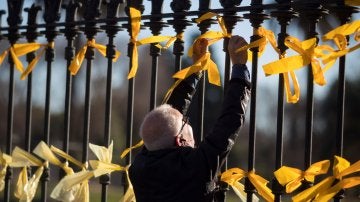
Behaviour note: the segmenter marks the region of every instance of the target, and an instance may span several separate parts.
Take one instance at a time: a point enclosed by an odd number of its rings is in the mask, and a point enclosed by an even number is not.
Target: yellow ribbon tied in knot
[[[0,64],[2,64],[5,58],[9,52],[12,60],[17,70],[21,73],[25,72],[24,71],[24,67],[22,63],[19,58],[19,57],[27,54],[31,52],[35,51],[39,49],[39,47],[38,43],[25,43],[21,44],[14,44],[0,55]]]
[[[62,201],[89,201],[87,184],[87,180],[93,177],[93,173],[86,170],[88,164],[84,164],[77,160],[73,157],[61,150],[53,146],[49,146],[51,151],[48,150],[48,146],[43,144],[38,144],[39,149],[35,152],[41,154],[39,155],[44,155],[40,153],[45,153],[44,158],[50,158],[49,154],[51,152],[65,159],[67,161],[63,163],[54,159],[48,161],[62,168],[65,172],[66,176],[60,180],[51,193],[50,197],[57,200]],[[83,171],[76,173],[73,172],[73,169],[68,166],[68,162],[70,162],[82,169]]]
[[[292,56],[283,58],[277,61],[269,63],[263,66],[264,71],[267,76],[275,74],[285,73],[289,72],[294,83],[294,92],[293,96],[290,92],[289,81],[286,74],[285,81],[285,85],[287,92],[288,102],[295,103],[299,100],[300,93],[300,89],[294,70],[299,69],[307,65],[311,64],[312,68],[312,73],[314,77],[314,82],[320,85],[325,85],[326,83],[320,63],[316,58],[324,56],[321,54],[323,47],[317,47],[316,38],[309,39],[302,42],[298,39],[289,35],[285,40],[285,45],[291,49],[299,53],[299,55]]]
[[[21,167],[23,168],[19,175],[15,191],[15,197],[19,198],[20,201],[32,201],[35,195],[39,182],[39,181],[44,169],[44,167],[48,167],[48,163],[46,162],[43,163],[42,161],[33,155],[26,151],[16,146],[12,153],[12,161],[10,164],[11,167]],[[34,166],[38,167],[38,168],[33,176],[29,179],[28,180],[27,171],[27,167],[29,167],[30,166]]]
[[[72,168],[68,166],[68,164],[67,162],[63,163],[59,160],[51,150],[50,148],[45,142],[41,141],[35,148],[33,151],[33,153],[37,155],[43,159],[54,165],[58,166],[64,170],[66,174],[72,174],[74,173]]]
[[[225,182],[231,186],[235,191],[237,195],[241,198],[246,198],[243,190],[243,186],[239,182],[242,178],[247,177],[253,185],[258,192],[260,196],[262,196],[265,200],[269,202],[273,202],[274,200],[274,196],[271,192],[271,190],[265,185],[269,182],[268,181],[255,173],[254,171],[246,172],[239,168],[232,168],[225,171],[225,172],[221,174],[221,181]]]
[[[157,48],[166,50],[167,49],[177,40],[180,39],[178,40],[183,40],[184,36],[184,33],[180,33],[180,34],[175,35],[177,36],[162,36],[166,38],[164,39],[167,40],[166,44],[163,46],[160,44],[159,43],[155,45]],[[158,36],[154,36],[152,37],[156,37]],[[162,37],[160,36],[159,36],[157,37]]]
[[[307,170],[303,171],[299,169],[285,166],[283,166],[273,173],[278,181],[281,185],[286,186],[286,193],[290,193],[294,191],[301,186],[302,182],[304,179],[309,182],[314,182],[315,176],[327,173],[328,169],[330,165],[330,161],[329,160],[325,160],[323,161],[317,162],[311,165]]]
[[[225,38],[229,38],[231,37],[231,33],[228,33],[227,29],[225,25],[225,21],[224,21],[223,17],[215,13],[211,12],[208,12],[204,14],[199,18],[195,20],[198,24],[204,21],[205,20],[211,19],[212,17],[216,17],[219,27],[220,25],[221,31],[222,32],[216,31],[208,31],[205,33],[199,36],[197,39],[201,38],[205,38],[210,39],[209,41],[209,45],[210,45],[216,42],[221,39]]]
[[[275,34],[270,30],[265,29],[264,27],[259,27],[258,29],[254,29],[254,34],[260,36],[260,38],[244,46],[237,49],[237,52],[245,50],[248,50],[248,57],[250,61],[252,58],[252,51],[250,51],[251,48],[255,48],[258,47],[259,57],[260,58],[265,50],[266,46],[269,42],[271,46],[278,54],[280,59],[281,59],[285,58],[285,54],[281,52],[278,48],[277,42],[276,41]],[[299,100],[300,94],[300,90],[298,81],[296,75],[293,70],[288,72],[284,72],[282,73],[284,77],[284,85],[286,94],[286,98],[288,103],[295,103]],[[294,92],[293,94],[291,91],[289,73],[293,84]],[[265,72],[266,76],[272,75]]]
[[[4,188],[5,182],[4,180],[6,175],[6,171],[8,166],[12,161],[12,160],[11,156],[10,156],[6,154],[1,152],[1,149],[0,152],[0,193]]]
[[[32,46],[31,48],[35,50],[32,51],[35,51],[41,48],[42,46],[42,49],[38,55],[31,61],[27,67],[24,72],[22,72],[20,79],[23,80],[31,73],[38,62],[44,53],[46,49],[47,48],[54,49],[54,42],[49,42],[48,44],[32,43],[31,42]]]
[[[106,57],[106,51],[107,47],[105,45],[99,44],[95,42],[95,39],[91,39],[93,40],[88,40],[86,45],[84,45],[76,55],[72,61],[69,67],[69,71],[70,71],[72,75],[76,75],[82,64],[85,57],[86,52],[89,46],[90,47],[94,48],[97,50],[105,57]],[[113,62],[116,62],[120,55],[120,52],[118,51],[115,52],[115,57],[113,58]]]
[[[134,78],[136,74],[138,69],[138,51],[137,47],[142,45],[154,43],[158,44],[159,43],[164,41],[168,41],[166,46],[169,46],[177,39],[171,36],[160,36],[162,35],[148,37],[143,39],[139,40],[137,38],[140,32],[141,22],[141,12],[135,8],[131,7],[130,6],[130,10],[131,30],[131,36],[130,41],[133,45],[131,57],[131,67],[130,71],[128,75],[128,79]],[[175,37],[181,37],[181,35],[177,36]],[[158,47],[162,47],[159,44]]]
[[[203,70],[207,70],[209,83],[219,86],[221,85],[220,76],[219,71],[216,64],[212,61],[210,53],[206,53],[203,57],[199,58],[194,64],[189,67],[183,69],[176,73],[172,78],[185,79],[193,73],[199,72]],[[205,20],[215,17],[217,18],[217,21],[222,31],[208,31],[196,38],[191,46],[188,51],[188,56],[191,57],[193,56],[193,49],[194,43],[198,40],[203,38],[208,40],[208,46],[210,46],[216,42],[224,38],[230,38],[232,33],[228,33],[223,17],[215,13],[209,12],[203,15],[199,18],[195,20],[198,24]]]
[[[70,192],[71,192],[71,196],[66,197],[66,195],[63,195],[64,199],[73,199],[73,201],[86,202],[90,202],[89,195],[89,185],[88,181],[93,177],[94,177],[94,173],[93,172],[88,170],[84,167],[82,171],[67,175],[62,179],[54,189],[53,193],[51,195],[55,198],[58,191],[54,191],[57,190],[64,190]],[[56,199],[61,200],[61,197]]]
[[[256,35],[260,36],[260,38],[244,46],[237,49],[236,52],[245,51],[243,50],[248,50],[248,56],[249,60],[252,60],[252,51],[249,50],[253,48],[258,48],[259,55],[259,59],[260,58],[265,50],[267,44],[270,43],[270,44],[275,51],[280,55],[281,55],[280,51],[277,47],[277,43],[276,40],[275,35],[272,31],[267,29],[263,27],[256,28],[254,28],[254,35]]]
[[[112,141],[108,148],[104,147],[105,146],[100,146],[93,144],[89,143],[89,147],[91,150],[99,160],[91,160],[89,161],[90,165],[93,169],[94,175],[94,177],[98,177],[105,174],[108,174],[114,171],[124,171],[127,169],[126,168],[116,164],[113,164],[112,161],[113,143]]]
[[[324,69],[324,71],[326,71],[335,63],[336,59],[356,50],[360,47],[360,43],[357,44],[352,47],[349,48],[347,47],[348,43],[347,36],[354,34],[354,40],[358,42],[360,42],[360,20],[358,20],[353,22],[345,24],[334,29],[326,34],[322,37],[323,41],[325,41],[332,40],[336,45],[338,49],[337,51],[329,46],[325,46],[324,51],[325,51],[329,52],[322,57],[322,62],[326,65]]]
[[[309,201],[313,199],[313,201],[328,201],[338,193],[342,189],[350,188],[356,186],[360,184],[360,177],[353,177],[343,178],[346,176],[360,171],[360,161],[358,161],[352,165],[345,159],[336,155],[335,158],[333,168],[333,176],[328,177],[312,187],[309,188],[298,194],[292,198],[294,202],[302,202]]]
[[[179,71],[173,75],[173,78],[176,78],[182,80],[186,78],[195,73],[197,73],[203,71],[207,71],[208,73],[208,77],[209,83],[219,86],[221,85],[220,76],[217,66],[211,59],[210,57],[210,53],[205,53],[202,57],[197,60],[194,64]]]
[[[68,160],[81,168],[84,166],[81,163],[69,155],[57,148],[53,146],[49,147],[45,142],[41,141],[35,148],[33,152],[34,153],[43,159],[63,169],[66,174],[66,175],[70,175],[74,174],[74,172],[72,168],[68,166]],[[56,186],[51,193],[51,198],[61,201],[73,201],[76,199],[76,195],[80,188],[80,185],[72,187],[70,190],[65,190],[63,185],[61,181]],[[61,156],[65,158],[67,160],[63,163],[56,157],[54,153],[61,154]]]
[[[90,160],[89,162],[91,166],[93,169],[94,177],[98,177],[105,174],[108,174],[114,171],[125,171],[127,179],[128,185],[129,185],[127,190],[124,196],[122,201],[134,201],[135,196],[132,185],[128,176],[128,170],[129,166],[123,167],[119,165],[111,163],[112,159],[113,147],[113,143],[112,141],[108,148],[101,146],[95,145],[90,143],[89,146],[90,148],[99,160]]]

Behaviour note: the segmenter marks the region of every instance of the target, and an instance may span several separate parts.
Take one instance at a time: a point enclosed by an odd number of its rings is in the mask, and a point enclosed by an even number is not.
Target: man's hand
[[[195,62],[203,56],[207,52],[208,40],[204,38],[201,38],[197,40],[196,41],[193,46],[193,57],[192,55],[193,62]]]
[[[247,51],[247,50],[236,52],[237,49],[242,47],[248,44],[245,40],[245,39],[237,35],[235,35],[230,38],[228,46],[228,49],[232,63],[233,65],[238,64],[246,64],[248,58]]]

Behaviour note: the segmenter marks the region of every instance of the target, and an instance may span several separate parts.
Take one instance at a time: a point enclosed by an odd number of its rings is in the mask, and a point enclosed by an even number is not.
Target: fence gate
[[[257,197],[268,199],[265,193],[274,201],[288,201],[302,191],[318,185],[321,179],[334,176],[333,181],[326,190],[350,177],[329,170],[324,177],[312,181],[310,171],[297,175],[300,188],[292,193],[286,193],[288,186],[275,177],[274,172],[284,165],[306,171],[315,162],[328,159],[334,167],[346,158],[351,162],[359,159],[358,148],[359,138],[344,132],[347,122],[357,121],[356,117],[346,117],[344,112],[355,110],[351,104],[345,106],[345,67],[356,65],[355,59],[345,59],[357,54],[358,42],[349,37],[359,32],[360,24],[356,19],[359,1],[327,0],[278,0],[274,1],[250,0],[191,1],[179,0],[168,1],[158,0],[147,1],[97,0],[49,0],[39,1],[9,0],[0,6],[0,47],[1,51],[0,86],[1,91],[0,104],[0,146],[1,152],[0,195],[3,201],[13,201],[23,197],[34,197],[34,201],[49,201],[54,188],[64,176],[72,175],[71,170],[84,177],[76,190],[90,188],[90,201],[119,201],[129,186],[124,172],[101,175],[97,181],[88,162],[97,158],[89,149],[89,143],[107,147],[114,141],[113,161],[120,165],[129,165],[137,149],[132,150],[123,160],[119,156],[121,151],[134,145],[139,141],[138,126],[144,114],[158,105],[173,81],[171,75],[189,65],[189,58],[186,53],[195,38],[210,31],[218,31],[221,36],[218,43],[210,51],[220,71],[223,86],[215,87],[203,78],[191,109],[197,142],[201,141],[214,120],[212,111],[217,111],[223,90],[227,88],[231,64],[227,48],[230,34],[243,35],[252,46],[248,50],[251,57],[248,66],[251,73],[252,93],[245,126],[224,170],[231,167],[240,167],[249,172],[243,180],[246,201],[252,201]],[[318,110],[317,106],[325,106],[320,98],[315,97],[316,90],[335,83],[327,100],[336,103],[330,112]],[[349,186],[340,186],[332,198],[337,202],[343,199],[358,200],[356,188],[345,192]],[[168,42],[169,48],[159,48],[158,43],[140,44],[139,40],[151,36],[168,36],[161,46]],[[134,23],[137,19],[131,18],[130,9],[135,9],[141,13],[141,30],[136,30]],[[259,188],[252,178],[255,174],[267,179],[270,183]],[[239,201],[232,191],[227,191],[226,201]],[[218,14],[199,22],[194,21],[209,12]],[[336,76],[327,77],[328,66],[339,71],[331,73]],[[297,63],[285,64],[292,57],[298,57]],[[346,98],[348,103],[357,103],[353,95]],[[340,32],[334,28],[347,24]],[[29,189],[36,184],[39,179],[39,188]],[[280,64],[284,65],[274,69],[269,68]],[[132,69],[139,63],[138,70]],[[11,155],[13,164],[9,160]]]

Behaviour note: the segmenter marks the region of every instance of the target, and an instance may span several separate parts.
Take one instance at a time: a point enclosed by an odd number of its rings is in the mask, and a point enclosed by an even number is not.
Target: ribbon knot
[[[302,182],[305,178],[308,182],[314,182],[315,176],[327,173],[328,169],[330,165],[330,161],[326,160],[311,164],[308,169],[304,171],[295,168],[284,166],[283,166],[273,173],[278,181],[282,186],[286,186],[286,193],[290,193],[294,191],[301,186]]]
[[[359,34],[360,26],[360,20],[342,25],[330,31],[322,37],[323,41],[325,41],[332,40],[336,45],[338,49],[339,50],[336,50],[329,46],[324,46],[324,50],[328,52],[328,54],[323,54],[322,57],[322,62],[326,65],[324,69],[324,72],[328,70],[336,61],[336,59],[356,50],[360,48],[360,43],[357,44],[349,48],[348,47],[348,43],[347,36],[353,34],[354,34],[354,37],[355,41],[360,42]]]
[[[86,52],[88,47],[91,47],[99,51],[102,56],[106,57],[106,51],[107,47],[104,45],[96,43],[95,39],[91,39],[87,41],[86,45],[84,45],[76,55],[73,60],[72,60],[70,65],[69,68],[68,68],[72,75],[76,75],[80,68],[82,64],[85,57]],[[112,61],[115,62],[116,62],[120,55],[120,52],[116,50],[115,52],[115,56]]]
[[[3,61],[8,53],[10,52],[10,55],[12,60],[14,64],[16,69],[21,73],[25,72],[24,71],[24,68],[22,63],[19,58],[21,56],[25,55],[38,49],[39,49],[39,44],[37,43],[24,43],[20,44],[15,44],[10,47],[6,50],[0,55],[0,63],[1,65]]]
[[[46,44],[32,43],[32,45],[33,51],[30,52],[36,51],[41,48],[42,48],[39,54],[31,61],[27,67],[24,72],[22,72],[20,79],[23,80],[30,74],[33,70],[44,53],[47,47],[48,48],[54,49],[55,45],[55,43],[53,41]]]
[[[203,71],[207,71],[208,73],[208,77],[209,83],[219,86],[221,85],[220,76],[218,69],[215,63],[211,60],[210,55],[210,53],[206,53],[200,58],[192,65],[179,71],[173,75],[173,78],[181,79],[182,80],[186,78],[195,73],[197,73]]]
[[[89,162],[92,168],[93,168],[94,176],[97,177],[106,174],[108,174],[114,171],[125,171],[127,167],[123,167],[119,165],[115,164],[112,163],[112,162],[113,143],[112,141],[108,148],[101,146],[90,144],[89,145],[90,148],[97,157],[100,160],[90,160]]]
[[[90,144],[89,145],[90,148],[99,160],[90,160],[89,162],[91,166],[93,169],[94,177],[97,177],[105,174],[109,174],[114,171],[125,171],[126,177],[128,183],[128,187],[125,194],[124,193],[123,201],[135,201],[135,196],[132,185],[129,178],[128,174],[128,170],[130,165],[124,167],[116,164],[113,164],[112,162],[113,142],[111,142],[107,149],[106,147]]]
[[[161,35],[148,37],[140,40],[137,39],[138,36],[140,31],[141,13],[140,11],[132,7],[130,7],[130,11],[131,29],[130,43],[131,43],[135,46],[133,46],[130,58],[131,58],[131,67],[128,75],[128,79],[134,78],[136,74],[138,69],[138,46],[139,46],[152,43],[159,43],[164,41],[169,40],[168,45],[169,47],[173,41],[171,36],[159,36]]]
[[[274,74],[284,73],[285,85],[286,92],[287,96],[287,101],[292,103],[296,103],[299,99],[300,93],[300,88],[295,74],[293,71],[307,65],[311,64],[312,69],[312,73],[314,77],[314,82],[320,85],[325,85],[326,83],[323,73],[325,72],[321,67],[319,61],[316,59],[324,55],[318,54],[327,48],[321,46],[317,47],[316,38],[309,39],[302,42],[298,39],[289,35],[284,42],[287,47],[300,54],[280,59],[277,61],[269,63],[263,66],[263,70],[267,76]],[[289,78],[287,74],[288,72],[293,80],[294,90],[294,95],[290,91],[290,87]]]
[[[269,182],[267,180],[256,174],[254,170],[247,172],[239,168],[231,168],[221,174],[221,181],[228,183],[234,190],[237,195],[242,199],[246,199],[246,194],[243,190],[244,186],[239,182],[243,177],[248,177],[248,178],[258,192],[260,196],[262,196],[266,201],[270,202],[274,201],[274,196],[271,192],[271,190],[265,185]]]
[[[299,202],[312,200],[317,201],[328,201],[338,193],[342,189],[350,188],[356,186],[360,184],[360,177],[351,177],[343,178],[346,176],[360,171],[360,161],[358,161],[352,165],[345,159],[336,155],[335,157],[333,168],[333,176],[328,177],[312,187],[309,188],[298,194],[292,198],[294,202]],[[337,181],[334,185],[335,179]]]
[[[22,171],[20,172],[15,191],[15,196],[21,200],[19,201],[32,201],[35,195],[38,184],[44,168],[44,166],[47,166],[47,163],[45,161],[44,163],[36,157],[28,152],[16,146],[12,153],[12,161],[9,166],[16,167],[22,167]],[[38,168],[33,176],[29,179],[28,180],[27,171],[27,167],[29,166],[37,166]]]

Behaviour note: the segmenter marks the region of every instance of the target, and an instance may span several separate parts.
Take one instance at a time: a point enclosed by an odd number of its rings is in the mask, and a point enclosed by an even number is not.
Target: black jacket
[[[234,143],[235,140],[244,121],[246,106],[248,102],[250,94],[250,88],[248,72],[245,65],[243,65],[247,72],[246,79],[243,74],[238,78],[232,78],[228,87],[228,91],[225,95],[222,107],[222,111],[212,130],[204,139],[197,148],[181,147],[153,151],[149,151],[144,147],[140,153],[135,158],[130,168],[129,173],[136,197],[137,202],[189,202],[212,201],[212,195],[207,193],[209,189],[208,184],[216,173],[219,163],[224,159]],[[196,86],[197,78],[195,76],[184,81],[175,89],[168,102],[184,114],[187,110]]]

